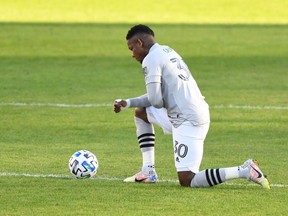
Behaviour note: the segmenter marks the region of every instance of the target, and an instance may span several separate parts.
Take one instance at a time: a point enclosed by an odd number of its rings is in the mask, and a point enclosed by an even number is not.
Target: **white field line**
[[[71,176],[67,175],[48,174],[40,174],[16,173],[0,173],[0,177],[23,177],[42,178],[47,178],[66,179],[76,179]],[[97,180],[116,181],[122,181],[125,179],[114,177],[105,177],[97,176],[89,179],[90,180]],[[260,186],[254,183],[252,184],[231,183],[227,183],[226,181],[225,185],[236,186]],[[271,184],[271,187],[277,188],[281,188],[288,187],[288,185],[284,184]],[[178,180],[161,179],[157,181],[161,183],[166,182],[171,182],[178,183]]]
[[[14,102],[0,102],[0,106],[20,106],[26,107],[24,106],[37,107],[51,107],[70,108],[80,108],[99,107],[111,107],[114,105],[112,104],[65,104],[45,103],[32,103]],[[211,108],[220,109],[250,109],[269,110],[288,110],[288,106],[252,106],[246,105],[242,106],[238,105],[213,105],[215,106],[210,106]]]
[[[23,106],[40,107],[52,107],[69,108],[74,108],[74,107],[78,108],[101,107],[105,107],[114,106],[111,104],[63,104],[45,103],[30,103],[12,102],[10,103],[0,102],[0,106]]]

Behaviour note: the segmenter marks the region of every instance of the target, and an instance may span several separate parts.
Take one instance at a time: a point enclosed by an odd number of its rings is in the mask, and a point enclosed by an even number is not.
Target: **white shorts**
[[[166,134],[172,134],[172,129],[173,127],[169,120],[167,113],[167,110],[164,108],[158,109],[152,106],[146,108],[147,118],[148,116],[148,121],[153,124],[155,124],[162,128],[165,135]]]
[[[209,123],[207,124],[196,126],[187,121],[182,124],[177,128],[173,127],[168,118],[166,109],[157,109],[153,107],[147,107],[146,110],[149,122],[156,125],[160,126],[165,134],[171,134],[172,132],[173,139],[174,155],[175,165],[177,172],[184,171],[191,171],[198,174],[201,163],[203,155],[204,141],[208,132],[209,128]]]

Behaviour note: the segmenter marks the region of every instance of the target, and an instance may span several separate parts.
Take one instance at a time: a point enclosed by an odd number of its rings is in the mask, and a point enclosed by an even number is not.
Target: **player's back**
[[[188,120],[193,124],[196,125],[207,123],[210,121],[208,104],[205,101],[199,89],[197,84],[184,61],[182,60],[181,56],[170,47],[157,44],[155,44],[151,49],[149,53],[145,58],[144,67],[146,67],[146,80],[149,80],[149,77],[157,76],[161,75],[161,86],[164,103],[164,107],[166,108],[171,121],[175,126],[180,125],[183,121]]]

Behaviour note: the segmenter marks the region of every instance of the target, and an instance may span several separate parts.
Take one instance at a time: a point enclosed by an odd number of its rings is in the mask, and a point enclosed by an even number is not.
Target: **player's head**
[[[128,32],[126,36],[126,40],[129,40],[130,39],[137,34],[141,33],[144,34],[152,35],[154,38],[154,33],[152,29],[145,25],[141,24],[137,25],[136,25],[131,28]]]
[[[141,63],[147,54],[148,54],[149,50],[154,43],[155,45],[154,31],[145,25],[139,24],[140,25],[133,26],[128,32],[126,36],[127,43],[128,47],[131,51],[134,58]]]

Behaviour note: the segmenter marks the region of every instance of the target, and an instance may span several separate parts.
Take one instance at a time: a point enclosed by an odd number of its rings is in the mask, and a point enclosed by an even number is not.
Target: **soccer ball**
[[[76,152],[71,156],[71,157],[68,164],[69,168],[70,171],[73,176],[77,178],[89,178],[93,176],[97,173],[98,165],[98,161],[95,155],[89,151],[85,150],[80,150]]]

